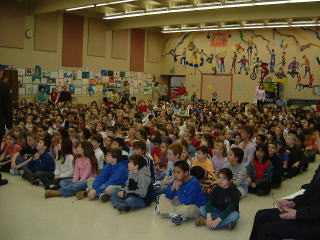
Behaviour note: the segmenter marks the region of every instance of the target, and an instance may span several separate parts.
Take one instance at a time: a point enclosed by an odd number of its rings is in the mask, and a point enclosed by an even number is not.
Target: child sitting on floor
[[[40,185],[43,183],[40,181],[42,177],[46,177],[53,178],[54,174],[55,167],[55,163],[52,157],[47,150],[48,150],[49,146],[45,144],[44,140],[43,139],[39,139],[37,145],[37,152],[33,157],[19,165],[22,169],[23,173],[22,174],[22,178],[28,181],[34,185]]]
[[[276,151],[277,142],[272,142],[268,144],[268,147],[270,160],[273,166],[272,181],[272,188],[279,188],[283,180],[284,174],[283,162],[281,160],[277,155],[277,149]]]
[[[218,175],[218,180],[219,184],[215,187],[210,195],[208,200],[206,206],[202,206],[199,210],[201,217],[196,220],[196,226],[207,225],[211,229],[220,229],[227,228],[231,230],[235,227],[236,223],[239,219],[239,207],[240,193],[237,188],[232,181],[233,177],[232,173],[230,169],[225,168],[221,169]]]
[[[159,203],[156,207],[156,212],[165,217],[170,217],[172,222],[177,225],[179,225],[184,222],[188,219],[193,218],[197,218],[199,214],[199,208],[205,204],[205,196],[202,191],[201,186],[197,179],[188,174],[190,169],[188,163],[184,161],[179,161],[174,164],[174,174],[175,180],[168,187],[165,195],[161,195],[159,199]]]
[[[203,146],[199,146],[196,150],[196,159],[193,161],[192,166],[192,167],[196,166],[200,166],[205,170],[212,173],[214,172],[214,168],[211,161],[208,157],[208,147],[201,145]]]
[[[198,166],[194,166],[196,167],[192,167],[189,174],[197,178],[201,185],[202,189],[202,190],[207,196],[211,193],[214,187],[216,186],[217,182],[217,178],[214,173],[209,173],[211,172],[205,171],[202,167]]]
[[[255,193],[259,196],[261,196],[269,194],[271,189],[273,167],[271,161],[270,163],[268,147],[265,145],[258,145],[256,148],[256,152],[255,152],[253,161],[251,161],[247,168],[248,176],[249,192],[254,193]]]
[[[152,198],[152,191],[153,187],[152,182],[150,170],[146,165],[145,159],[141,156],[137,155],[134,155],[129,158],[128,166],[129,174],[127,182],[125,187],[121,189],[119,188],[114,189],[111,193],[111,197],[112,203],[114,208],[118,209],[120,213],[124,213],[128,212],[132,210],[143,208],[151,204]]]
[[[218,171],[223,168],[224,165],[228,162],[227,155],[227,149],[224,143],[219,141],[217,141],[216,143],[215,141],[213,152],[212,163],[215,168],[215,171]]]
[[[6,172],[10,172],[12,159],[13,159],[15,154],[19,152],[21,150],[21,146],[17,144],[17,138],[13,131],[9,131],[7,135],[6,136],[6,146],[4,150],[4,151],[0,157],[0,171]]]
[[[182,148],[180,144],[176,143],[170,145],[167,151],[167,159],[168,161],[164,179],[159,182],[155,183],[155,187],[154,198],[155,199],[160,195],[165,193],[167,188],[173,181],[173,177],[174,163],[180,160],[182,152]]]
[[[110,198],[112,190],[116,188],[120,188],[124,187],[126,182],[128,178],[128,161],[126,160],[123,161],[122,155],[122,151],[119,149],[112,149],[107,157],[107,163],[102,170],[101,175],[97,176],[94,182],[89,183],[89,179],[87,182],[88,188],[88,198],[93,201],[97,196],[103,202],[107,202]]]
[[[45,191],[45,198],[54,197],[70,197],[76,194],[83,195],[84,191],[87,187],[87,179],[95,177],[98,170],[98,165],[91,142],[87,141],[82,141],[80,145],[78,146],[77,150],[79,157],[75,161],[75,163],[73,179],[66,179],[60,182],[61,189],[57,190],[49,190]],[[77,198],[81,198],[78,195]]]
[[[67,179],[71,179],[73,177],[74,169],[74,157],[72,154],[72,143],[70,139],[69,138],[65,138],[61,140],[61,143],[58,147],[58,154],[55,163],[54,179],[46,178],[40,178],[43,183],[46,190],[49,189],[56,190],[60,188],[60,184],[59,183],[63,180]]]
[[[232,148],[231,148],[228,154],[228,160],[229,162],[223,167],[230,169],[232,172],[233,178],[233,182],[237,187],[241,195],[241,198],[243,198],[247,195],[248,191],[247,175],[247,171],[245,167],[242,164],[244,153],[242,149],[238,147],[234,147]]]
[[[36,133],[28,133],[27,136],[27,144],[21,151],[16,153],[12,159],[10,173],[15,175],[20,173],[21,164],[25,161],[31,158],[37,153],[37,149],[36,149],[38,138]]]

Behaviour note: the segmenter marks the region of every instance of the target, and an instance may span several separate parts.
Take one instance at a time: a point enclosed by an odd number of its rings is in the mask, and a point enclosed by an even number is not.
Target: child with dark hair
[[[196,166],[200,166],[205,170],[212,173],[214,172],[214,167],[211,161],[208,156],[208,147],[207,147],[203,145],[201,146],[199,146],[196,150],[196,159],[193,161],[192,166],[192,167]]]
[[[263,134],[258,134],[256,137],[256,142],[255,140],[256,145],[258,145],[265,144],[267,140],[267,137]]]
[[[89,140],[91,136],[91,132],[88,128],[84,128],[81,130],[80,137],[82,140]]]
[[[21,150],[14,155],[12,160],[11,165],[10,173],[14,175],[19,174],[20,174],[20,171],[19,171],[22,165],[21,164],[25,161],[31,158],[37,153],[37,149],[36,149],[38,138],[36,133],[28,133],[27,136],[27,145]]]
[[[154,182],[155,180],[154,164],[152,156],[148,154],[146,150],[147,150],[146,142],[141,140],[140,140],[133,143],[133,152],[134,154],[142,156],[146,161],[146,167],[147,165],[150,169],[152,181]]]
[[[107,163],[102,170],[101,174],[95,178],[93,182],[88,180],[87,183],[88,187],[87,190],[89,199],[92,200],[98,197],[102,202],[106,202],[110,199],[111,193],[115,188],[120,188],[124,187],[128,177],[128,160],[123,160],[122,155],[122,151],[119,149],[113,149],[107,156]]]
[[[124,141],[124,139],[120,138],[113,138],[111,145],[111,150],[114,149],[119,149],[123,152],[122,153],[123,160],[128,160],[128,151],[124,150],[126,149],[126,145]]]
[[[11,167],[11,163],[16,153],[17,153],[21,150],[21,146],[17,144],[17,137],[13,132],[12,130],[8,132],[6,136],[6,146],[3,153],[1,154],[0,159],[0,171],[6,172],[10,172]]]
[[[60,184],[61,188],[57,191],[58,190],[49,190],[45,191],[45,198],[54,197],[59,197],[61,196],[66,198],[74,195],[77,193],[83,194],[82,191],[86,189],[87,185],[87,179],[95,177],[98,170],[98,165],[91,142],[87,141],[82,141],[80,145],[78,146],[77,150],[79,157],[75,161],[74,173],[72,179],[66,179],[61,181]]]
[[[202,167],[198,166],[194,166],[196,167],[192,167],[189,174],[197,178],[201,185],[202,189],[203,192],[207,195],[209,195],[211,193],[213,189],[216,185],[218,183],[217,178],[214,173],[209,173],[211,172],[205,171]]]
[[[247,172],[246,168],[242,165],[242,161],[243,159],[244,153],[242,149],[237,147],[233,147],[235,148],[231,148],[228,154],[228,160],[229,162],[222,168],[227,168],[231,170],[233,175],[233,182],[237,187],[241,195],[241,198],[243,198],[247,195],[248,191]]]
[[[172,222],[177,225],[179,225],[184,222],[188,219],[193,218],[197,218],[199,214],[199,208],[205,204],[205,196],[202,191],[201,186],[197,179],[189,174],[190,167],[187,162],[183,161],[177,161],[174,165],[174,174],[175,180],[168,187],[165,195],[161,195],[159,199],[159,203],[156,207],[156,212],[164,217],[170,217]]]
[[[271,162],[270,161],[269,157],[269,153],[267,145],[258,145],[255,152],[253,161],[248,165],[247,169],[249,178],[248,179],[249,188],[249,192],[254,193],[255,193],[259,196],[261,196],[269,194],[271,189],[273,167]]]
[[[284,176],[284,172],[283,163],[279,157],[277,155],[277,142],[272,142],[268,144],[268,147],[270,160],[273,166],[272,179],[272,188],[279,188],[283,180]]]
[[[120,189],[114,189],[111,193],[111,197],[112,203],[114,208],[118,209],[120,213],[124,213],[128,212],[132,210],[143,208],[151,204],[153,191],[153,187],[152,182],[150,170],[146,165],[145,159],[141,156],[137,155],[134,155],[129,158],[128,167],[129,172],[128,179],[124,188]]]
[[[20,164],[20,169],[21,167],[23,172],[22,174],[22,178],[26,180],[35,185],[39,185],[42,184],[41,180],[40,180],[42,177],[53,178],[54,174],[55,167],[55,163],[51,155],[47,151],[49,146],[45,144],[44,140],[43,139],[39,139],[36,147],[37,151],[37,153],[33,155],[34,156],[30,158],[26,161]]]
[[[224,168],[219,171],[218,176],[218,185],[214,188],[207,201],[206,206],[201,207],[199,212],[200,212],[201,217],[196,220],[196,226],[207,225],[211,229],[220,229],[227,228],[230,230],[234,229],[236,223],[239,219],[239,206],[240,194],[236,186],[232,182],[233,177],[232,170]]]
[[[249,165],[252,160],[253,160],[255,151],[256,150],[255,146],[252,142],[251,140],[254,132],[252,127],[250,126],[246,126],[246,125],[242,127],[241,132],[241,136],[242,142],[237,146],[240,148],[244,151],[244,154],[242,163],[245,167]]]
[[[94,134],[91,139],[91,142],[93,146],[96,158],[97,158],[98,164],[98,170],[101,171],[104,165],[104,154],[100,147],[103,141],[101,134]]]

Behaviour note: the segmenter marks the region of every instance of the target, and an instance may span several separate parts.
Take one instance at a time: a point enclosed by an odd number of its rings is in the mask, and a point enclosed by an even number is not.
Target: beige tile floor
[[[67,199],[60,198],[44,199],[44,190],[40,187],[33,186],[23,181],[20,177],[4,174],[2,175],[10,181],[8,185],[0,187],[0,240],[50,240],[65,239],[72,240],[105,239],[120,240],[124,239],[139,240],[164,240],[176,239],[195,240],[199,239],[243,240],[248,239],[250,233],[255,212],[259,209],[272,207],[274,202],[271,195],[264,197],[258,197],[250,195],[240,202],[240,220],[234,231],[221,230],[217,231],[212,231],[204,227],[195,227],[193,221],[180,226],[174,226],[168,219],[164,219],[154,214],[153,207],[122,215],[113,209],[110,203],[103,204],[98,201],[93,202],[86,199],[79,201],[74,197]],[[280,198],[299,190],[301,185],[310,181],[317,166],[319,161],[319,155],[316,163],[311,164],[307,172],[293,179],[286,181],[279,190],[273,190],[275,198]]]

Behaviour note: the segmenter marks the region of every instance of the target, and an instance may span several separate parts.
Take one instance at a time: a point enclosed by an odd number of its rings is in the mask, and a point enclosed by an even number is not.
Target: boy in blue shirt
[[[23,172],[22,174],[22,178],[28,181],[34,185],[42,185],[41,178],[45,177],[46,178],[54,178],[55,163],[54,160],[47,150],[48,146],[44,139],[39,139],[36,147],[37,151],[37,153],[33,154],[35,155],[19,165]]]
[[[95,178],[94,182],[87,182],[88,186],[88,198],[93,201],[97,196],[102,202],[106,202],[110,200],[112,190],[116,188],[120,188],[124,187],[128,178],[128,167],[127,169],[128,162],[127,160],[123,160],[122,153],[121,149],[112,149],[107,157],[107,163],[102,170],[101,174]]]
[[[190,167],[187,162],[183,161],[177,161],[174,165],[174,174],[175,180],[168,187],[165,195],[161,195],[159,199],[159,206],[158,204],[155,211],[164,217],[170,217],[172,222],[177,225],[179,225],[184,222],[188,219],[193,218],[197,218],[199,214],[199,208],[205,204],[206,199],[204,194],[202,191],[201,186],[197,179],[189,174]]]

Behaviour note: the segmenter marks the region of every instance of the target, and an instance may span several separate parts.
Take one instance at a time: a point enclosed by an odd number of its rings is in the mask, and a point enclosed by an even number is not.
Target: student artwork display
[[[33,68],[17,68],[18,76],[18,80],[19,94],[24,95],[36,94],[40,86],[44,87],[46,92],[50,95],[52,88],[56,88],[59,92],[63,86],[67,86],[71,94],[81,95],[106,94],[116,88],[120,94],[125,82],[129,82],[130,92],[133,92],[143,94],[152,94],[152,89],[154,78],[153,74],[138,72],[126,72],[106,70],[95,71],[86,69],[85,71],[78,70],[66,71],[60,69],[57,71],[43,71],[40,66],[36,66]],[[5,67],[10,65],[1,65],[1,68]],[[92,76],[92,78],[88,77]]]

